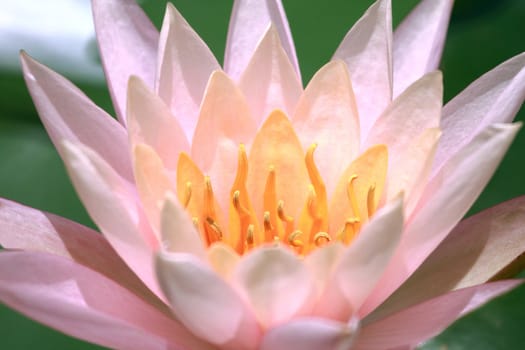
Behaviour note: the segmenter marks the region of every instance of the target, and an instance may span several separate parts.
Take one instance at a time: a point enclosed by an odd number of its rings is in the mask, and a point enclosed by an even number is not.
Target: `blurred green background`
[[[34,207],[62,215],[88,225],[92,224],[77,198],[65,173],[63,166],[42,127],[25,87],[18,65],[17,54],[21,48],[71,79],[98,104],[113,114],[111,104],[103,79],[90,24],[89,0],[25,0],[10,8],[7,1],[1,1],[0,24],[0,157],[0,195]],[[446,102],[477,77],[507,59],[525,50],[523,27],[525,16],[525,0],[456,0],[441,68],[444,73]],[[331,0],[326,2],[307,0],[283,0],[291,26],[305,83],[329,59],[346,32],[370,4],[371,0]],[[424,345],[422,349],[525,349],[525,334],[522,330],[525,320],[525,287],[521,287],[502,297],[457,322],[441,335]],[[5,349],[95,349],[100,348],[68,337],[35,323],[0,305],[0,348]],[[203,0],[180,0],[172,1],[222,61],[231,1]],[[525,193],[525,134],[522,130],[491,182],[471,211],[472,213]],[[161,23],[166,1],[146,0],[140,2],[158,27]],[[416,4],[417,0],[394,0],[394,25]],[[525,111],[522,107],[518,120],[525,120]]]

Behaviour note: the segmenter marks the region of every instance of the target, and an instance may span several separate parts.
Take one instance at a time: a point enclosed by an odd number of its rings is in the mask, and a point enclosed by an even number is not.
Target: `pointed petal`
[[[289,116],[293,113],[302,91],[302,86],[292,65],[281,44],[277,30],[275,26],[271,25],[258,45],[239,81],[239,87],[246,97],[251,109],[254,119],[259,126],[263,121],[274,109],[283,109]]]
[[[224,344],[236,340],[248,349],[252,349],[258,340],[259,330],[254,317],[234,290],[212,270],[199,259],[191,254],[181,253],[161,253],[156,260],[158,278],[177,318],[198,337],[217,345]]]
[[[276,188],[277,198],[283,200],[285,212],[293,217],[297,218],[304,203],[305,203],[309,181],[302,148],[295,132],[288,118],[283,112],[276,110],[270,115],[257,133],[252,145],[249,156],[249,169],[247,187],[251,192],[249,197],[254,199],[253,204],[257,217],[263,217],[263,200],[266,180],[271,166],[273,166],[276,174]]]
[[[356,98],[360,120],[361,138],[364,140],[376,119],[392,100],[392,56],[391,49],[392,35],[391,12],[391,0],[379,0],[374,3],[348,33],[345,37],[332,58],[344,60],[347,64]]]
[[[357,350],[371,350],[393,348],[400,346],[415,345],[436,335],[458,318],[475,308],[519,285],[523,281],[515,280],[485,284],[455,291],[438,297],[404,310],[380,320],[367,324],[366,318],[355,346]]]
[[[130,271],[128,267],[118,256],[102,235],[89,228],[55,215],[24,206],[5,199],[0,199],[0,244],[4,249],[19,250],[48,253],[72,260],[115,281],[124,287],[154,304],[158,299],[152,295],[138,278]]]
[[[347,312],[355,312],[362,304],[378,282],[398,245],[403,228],[403,198],[399,197],[378,211],[368,224],[364,227],[355,240],[342,254],[336,267],[332,278],[327,286],[325,295],[320,298],[320,304],[317,308],[325,308],[323,315],[336,319],[346,319],[350,316]],[[339,307],[336,298],[345,298],[345,302],[340,304],[349,304],[350,311]]]
[[[292,119],[294,127],[301,140],[304,150],[314,143],[318,144],[316,151],[317,165],[325,182],[329,196],[333,191],[337,181],[343,170],[357,155],[360,147],[359,130],[359,119],[354,94],[346,66],[342,61],[337,60],[329,63],[319,70],[310,81],[299,102]]]
[[[397,98],[387,108],[374,124],[365,143],[365,149],[375,144],[386,144],[390,155],[393,159],[396,154],[403,152],[409,145],[427,129],[438,127],[441,115],[443,94],[443,89],[442,76],[441,72],[437,71],[426,75],[414,83]]]
[[[91,217],[106,237],[112,246],[128,265],[155,294],[160,295],[153,269],[153,250],[157,243],[156,239],[150,231],[148,224],[144,222],[144,213],[140,211],[140,203],[137,203],[137,196],[132,186],[121,178],[95,153],[88,148],[80,144],[76,145],[66,142],[63,146],[66,167],[77,192]]]
[[[228,203],[229,185],[233,183],[236,169],[238,148],[240,144],[249,144],[255,134],[256,126],[251,116],[246,100],[240,91],[230,78],[221,71],[216,71],[211,76],[202,105],[192,145],[192,157],[202,170],[210,176],[216,196],[219,203]]]
[[[179,123],[171,114],[168,108],[158,96],[152,92],[140,78],[133,76],[129,79],[128,91],[127,128],[132,148],[139,143],[144,143],[152,147],[162,160],[165,167],[171,170],[176,170],[178,155],[182,152],[189,152],[189,144]]]
[[[495,123],[506,123],[511,122],[521,106],[525,98],[525,52],[507,61],[485,74],[470,85],[444,107],[441,125],[443,132],[435,158],[433,172],[434,176],[441,166],[488,126]]]
[[[160,213],[162,204],[166,194],[170,191],[175,192],[175,187],[171,182],[166,174],[162,161],[152,148],[144,144],[137,144],[134,149],[133,154],[134,170],[137,190],[140,197],[142,206],[148,218],[149,223],[158,237],[160,230]]]
[[[393,55],[394,97],[398,96],[411,84],[425,74],[438,68],[442,53],[453,3],[453,0],[423,0],[412,11],[395,30],[393,44]]]
[[[115,109],[121,123],[126,124],[126,99],[128,79],[132,75],[138,76],[152,89],[155,75],[156,53],[159,33],[142,10],[133,0],[92,0],[92,6],[98,45],[106,77]]]
[[[196,126],[199,109],[207,83],[213,71],[220,68],[219,64],[207,46],[170,2],[168,2],[160,36],[156,90],[158,94],[170,108],[182,127],[187,138],[191,140]]]
[[[194,336],[177,322],[115,282],[96,272],[65,258],[44,253],[28,252],[4,252],[0,253],[0,299],[9,306],[38,321],[73,336],[111,348],[142,349],[164,349],[168,346],[189,348],[210,349],[211,347]]]
[[[268,246],[256,249],[241,259],[234,274],[237,281],[244,292],[260,322],[267,327],[287,321],[293,317],[306,311],[311,307],[311,298],[313,290],[313,284],[308,269],[294,253],[281,246]]]
[[[326,319],[308,318],[294,320],[269,330],[262,341],[261,350],[287,350],[291,349],[312,350],[342,350],[351,348],[358,334],[358,322],[354,319],[348,323],[341,323]]]
[[[468,145],[452,158],[428,184],[412,217],[408,219],[408,224],[399,248],[387,269],[387,271],[374,291],[360,311],[360,315],[366,315],[382,302],[410,276],[446,236],[468,210],[489,180],[521,125],[517,124],[497,124],[487,128],[481,133]]]
[[[290,61],[295,69],[299,81],[301,76],[295,51],[295,47],[292,38],[287,19],[282,5],[281,0],[270,0],[266,1],[252,0],[235,0],[230,21],[226,46],[224,64],[225,70],[232,79],[238,80],[251,58],[256,49],[257,45],[271,23],[275,26],[277,30],[284,49],[288,56]]]
[[[60,154],[65,157],[60,148],[62,140],[83,143],[95,151],[121,176],[128,180],[132,180],[132,170],[127,143],[127,137],[125,129],[110,116],[91,101],[77,88],[69,81],[36,61],[26,54],[22,52],[21,59],[25,79],[42,121],[50,137]]]
[[[371,315],[376,318],[399,310],[439,295],[451,290],[473,286],[477,284],[485,283],[518,258],[525,252],[525,238],[523,234],[523,223],[525,219],[525,197],[523,196],[498,205],[482,212],[461,222],[433,252],[408,280]]]
[[[171,193],[168,193],[163,205],[161,215],[161,236],[163,249],[168,252],[176,253],[180,252],[192,254],[204,260],[206,259],[206,253],[204,245],[189,216],[180,205],[177,198]]]
[[[409,216],[416,205],[429,177],[432,166],[435,153],[441,132],[438,128],[432,128],[425,131],[416,139],[400,154],[395,154],[391,156],[390,164],[391,166],[388,171],[388,179],[386,199],[387,202],[402,192],[405,194],[405,210],[407,217]]]

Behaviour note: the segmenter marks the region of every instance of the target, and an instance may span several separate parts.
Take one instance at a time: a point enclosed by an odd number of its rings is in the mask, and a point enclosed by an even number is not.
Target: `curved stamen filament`
[[[355,217],[360,219],[362,217],[361,216],[357,199],[355,192],[354,183],[358,176],[354,174],[349,178],[347,186],[347,195],[350,202],[353,213]]]
[[[288,236],[288,243],[294,247],[300,249],[304,246],[304,242],[298,238],[303,235],[303,232],[299,230],[297,230],[293,232]]]
[[[331,237],[325,232],[318,232],[314,237],[314,241],[315,245],[319,247],[330,242],[331,241]]]
[[[291,235],[294,227],[294,218],[285,214],[284,209],[284,203],[281,199],[277,206],[277,210],[278,216],[281,221],[285,223],[285,235],[287,236]]]
[[[207,242],[211,244],[221,239],[222,237],[222,233],[216,220],[214,193],[212,188],[211,181],[209,176],[205,176],[204,206],[203,221],[203,225]]]
[[[375,184],[369,188],[367,196],[367,203],[368,217],[369,219],[374,215],[376,207],[375,209]]]
[[[192,191],[192,185],[191,181],[187,181],[185,185],[184,198],[183,206],[185,210],[186,209],[188,208],[188,205],[191,199]]]

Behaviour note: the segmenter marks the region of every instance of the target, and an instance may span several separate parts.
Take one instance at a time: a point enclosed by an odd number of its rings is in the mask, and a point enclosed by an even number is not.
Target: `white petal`
[[[236,280],[245,293],[260,322],[267,326],[286,321],[296,315],[306,311],[311,307],[309,300],[312,295],[313,282],[307,268],[292,252],[281,246],[269,246],[256,249],[240,261],[234,274]]]
[[[171,304],[173,312],[180,321],[197,336],[217,345],[225,344],[240,338],[241,343],[248,349],[252,349],[257,342],[259,331],[258,326],[253,316],[239,296],[228,284],[198,258],[190,254],[182,253],[161,253],[156,259],[157,272],[162,288]]]

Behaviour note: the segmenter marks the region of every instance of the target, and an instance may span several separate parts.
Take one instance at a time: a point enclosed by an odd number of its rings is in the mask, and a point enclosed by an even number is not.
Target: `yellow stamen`
[[[367,196],[367,203],[368,217],[369,219],[374,215],[375,211],[375,203],[374,199],[375,191],[375,184],[369,188],[369,190]]]
[[[347,188],[347,195],[350,202],[353,213],[355,217],[360,219],[361,217],[359,207],[357,200],[356,193],[355,195],[354,183],[358,176],[354,174],[349,178]]]
[[[317,247],[323,246],[331,241],[331,237],[325,232],[318,232],[314,237],[314,242]]]
[[[303,235],[303,232],[299,231],[301,230],[297,230],[293,232],[288,236],[288,243],[293,246],[297,248],[301,248],[304,246],[304,242],[298,238]]]
[[[281,221],[285,223],[285,235],[289,236],[292,232],[294,227],[294,218],[285,214],[284,209],[284,203],[281,199],[278,203],[277,210],[278,216]]]
[[[187,209],[191,198],[192,192],[192,185],[191,181],[187,181],[185,185],[184,200],[183,205],[184,209]]]
[[[337,239],[346,244],[349,244],[353,239],[356,235],[359,230],[360,226],[360,220],[356,218],[352,218],[347,220],[346,220],[345,224],[343,228],[339,233],[337,236]]]

